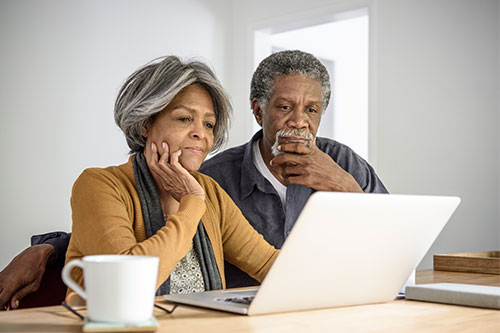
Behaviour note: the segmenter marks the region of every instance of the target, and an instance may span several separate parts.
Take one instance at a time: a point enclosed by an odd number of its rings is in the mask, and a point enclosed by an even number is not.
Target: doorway
[[[286,30],[269,28],[254,31],[254,70],[260,61],[272,53],[287,49],[297,49],[314,54],[325,66],[329,72],[331,81],[332,93],[329,105],[325,113],[322,117],[321,124],[317,135],[334,139],[349,146],[364,159],[368,159],[368,95],[369,31],[369,20],[367,11],[357,11],[356,16],[347,15],[347,18],[338,19],[325,23]],[[256,123],[254,130],[259,130]]]

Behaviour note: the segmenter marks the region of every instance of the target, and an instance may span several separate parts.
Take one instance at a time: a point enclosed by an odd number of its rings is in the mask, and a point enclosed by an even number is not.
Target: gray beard
[[[313,147],[312,146],[313,140],[313,134],[309,133],[304,130],[295,129],[289,130],[283,130],[283,129],[276,132],[275,141],[275,142],[271,148],[271,153],[272,151],[273,156],[279,156],[277,155],[284,153],[280,151],[279,151],[277,147],[279,146],[279,138],[282,137],[291,137],[289,136],[304,138],[302,139],[306,140],[306,144],[305,145],[309,148]]]

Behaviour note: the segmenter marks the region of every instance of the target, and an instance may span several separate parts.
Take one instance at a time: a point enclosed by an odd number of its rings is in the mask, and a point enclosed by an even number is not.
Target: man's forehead
[[[307,95],[309,98],[316,99],[320,102],[322,93],[322,87],[319,81],[311,77],[299,74],[289,74],[275,77],[273,84],[271,95],[274,98],[294,99],[300,95]]]

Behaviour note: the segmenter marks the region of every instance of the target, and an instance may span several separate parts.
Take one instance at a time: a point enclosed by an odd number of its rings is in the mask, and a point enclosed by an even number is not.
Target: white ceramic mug
[[[65,265],[62,271],[62,278],[65,284],[86,300],[88,317],[91,321],[108,322],[133,323],[148,320],[152,317],[157,278],[159,258],[150,256],[113,255],[84,256],[81,260],[72,260]],[[71,278],[70,273],[74,266],[83,268],[85,290]]]

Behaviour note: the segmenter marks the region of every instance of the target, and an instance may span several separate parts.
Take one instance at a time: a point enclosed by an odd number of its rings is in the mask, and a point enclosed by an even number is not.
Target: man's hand
[[[278,169],[282,178],[286,184],[297,184],[307,186],[316,190],[321,191],[354,192],[363,192],[360,187],[351,175],[340,167],[330,156],[323,152],[314,144],[311,149],[302,143],[281,143],[277,149],[283,153],[271,159],[271,166]]]
[[[26,249],[14,258],[4,270],[0,272],[0,309],[7,308],[10,302],[10,309],[17,309],[22,298],[27,295],[39,289],[41,280],[44,274],[47,262],[55,257],[55,247],[49,244],[42,244],[32,246]]]

